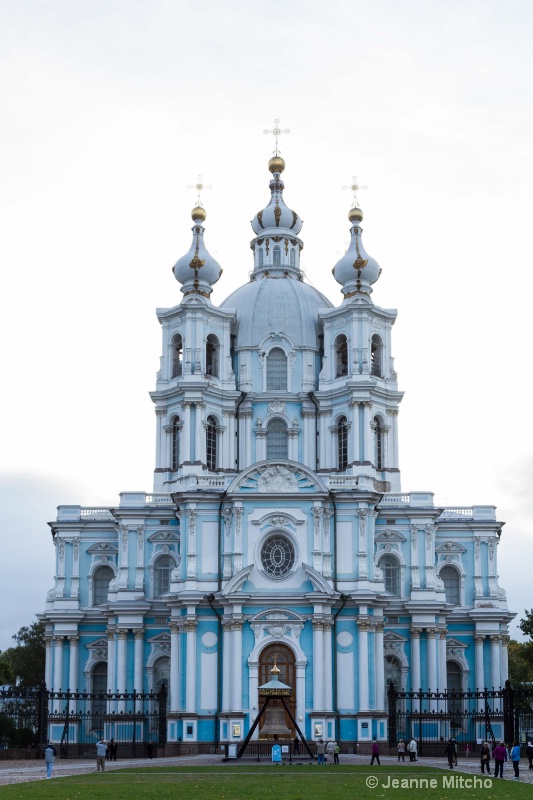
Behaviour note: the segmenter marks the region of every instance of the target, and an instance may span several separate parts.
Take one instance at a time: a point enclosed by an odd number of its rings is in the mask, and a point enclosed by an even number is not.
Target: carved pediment
[[[295,462],[283,460],[284,461],[263,461],[244,471],[233,481],[228,489],[228,494],[237,493],[280,494],[293,494],[318,492],[327,494],[327,489],[322,480],[305,467]]]
[[[98,542],[88,548],[87,552],[91,554],[99,554],[114,555],[118,553],[118,547],[108,542]]]
[[[108,642],[107,637],[102,637],[92,641],[85,645],[85,648],[91,650],[99,650],[103,649],[107,650]]]
[[[180,537],[175,533],[168,530],[158,531],[152,534],[148,537],[148,541],[153,542],[167,543],[171,542],[175,542],[179,541]]]
[[[440,543],[435,545],[435,553],[450,554],[458,554],[466,552],[466,547],[457,542],[451,541]]]
[[[170,645],[171,638],[169,633],[164,632],[152,637],[147,639],[148,643],[152,644],[166,644]]]
[[[295,612],[285,609],[281,609],[273,608],[275,609],[270,609],[259,612],[250,619],[250,623],[270,622],[274,620],[282,621],[286,624],[289,622],[305,622],[305,618]]]
[[[384,643],[394,644],[398,644],[403,643],[408,641],[407,638],[400,635],[394,632],[390,631],[384,634],[383,639]]]
[[[406,541],[406,537],[401,533],[394,530],[389,529],[376,533],[374,538],[376,542],[380,542],[384,543],[391,542],[402,542]]]
[[[460,649],[465,650],[468,646],[467,644],[457,639],[452,637],[447,639],[446,644],[447,650],[454,649]]]

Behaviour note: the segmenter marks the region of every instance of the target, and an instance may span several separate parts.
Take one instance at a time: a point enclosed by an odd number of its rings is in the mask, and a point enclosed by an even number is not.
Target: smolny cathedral
[[[401,689],[448,690],[500,687],[507,677],[508,612],[505,591],[498,585],[497,554],[502,526],[492,506],[437,508],[431,492],[401,490],[397,418],[402,397],[394,367],[392,333],[397,311],[376,306],[370,296],[382,270],[362,245],[362,210],[356,205],[349,210],[350,244],[332,271],[341,293],[334,303],[306,282],[300,267],[302,219],[284,203],[284,162],[277,150],[268,165],[270,198],[252,220],[252,269],[248,281],[217,306],[210,297],[222,271],[203,243],[206,214],[200,202],[192,211],[192,243],[172,269],[183,293],[180,304],[156,310],[162,330],[162,357],[152,397],[155,408],[157,453],[152,493],[122,492],[116,508],[61,506],[51,527],[56,551],[56,576],[41,617],[46,623],[46,687],[85,692],[156,692],[168,686],[167,742],[189,743],[192,750],[243,739],[259,712],[258,687],[268,681],[276,661],[281,681],[292,688],[288,703],[307,739],[338,737],[343,745],[387,737],[387,684]],[[294,737],[294,727],[286,714],[286,727]],[[260,723],[253,738],[263,736]]]

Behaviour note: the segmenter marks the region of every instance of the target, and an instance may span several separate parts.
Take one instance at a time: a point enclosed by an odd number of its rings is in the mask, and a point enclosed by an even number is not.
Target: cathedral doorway
[[[296,667],[294,654],[290,648],[285,645],[278,643],[267,646],[260,654],[259,667],[259,686],[269,682],[273,677],[271,671],[275,663],[280,671],[278,678],[280,682],[290,686],[292,690],[290,696],[284,698],[287,705],[296,720]],[[266,722],[269,708],[279,707],[283,710],[285,725],[290,732],[291,739],[295,737],[297,733],[291,720],[280,701],[271,701],[267,707],[267,712],[260,721],[259,728],[259,738],[273,738],[273,735],[261,734]],[[259,708],[262,704],[262,700],[258,697]],[[280,740],[285,737],[279,735]]]

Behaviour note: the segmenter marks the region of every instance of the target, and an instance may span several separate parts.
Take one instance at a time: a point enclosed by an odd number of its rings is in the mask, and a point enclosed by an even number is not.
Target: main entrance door
[[[290,696],[284,698],[294,718],[296,719],[296,667],[294,654],[290,648],[282,644],[272,644],[262,651],[259,664],[259,687],[273,679],[271,672],[275,662],[280,672],[278,677],[279,681],[291,687],[292,691]],[[290,729],[292,738],[298,735],[289,716],[283,707],[281,701],[277,701],[284,713],[286,727]],[[259,735],[261,739],[261,730],[265,722],[265,715],[260,722],[260,730]],[[258,698],[259,707],[262,703],[260,698]]]

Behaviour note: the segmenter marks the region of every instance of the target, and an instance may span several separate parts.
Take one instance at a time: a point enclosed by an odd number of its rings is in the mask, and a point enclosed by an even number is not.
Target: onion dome
[[[302,225],[302,221],[298,215],[286,206],[283,197],[284,183],[280,177],[285,168],[285,161],[278,154],[270,159],[268,166],[272,176],[269,186],[271,193],[271,200],[265,209],[258,212],[252,221],[252,227],[257,236],[267,232],[276,233],[289,231],[294,236],[300,232]]]
[[[367,254],[362,243],[362,230],[359,223],[363,220],[363,211],[356,206],[351,208],[348,214],[348,218],[352,225],[351,230],[351,240],[347,252],[337,263],[332,271],[335,278],[342,288],[345,300],[357,297],[361,300],[368,298],[366,302],[370,302],[369,298],[372,291],[371,287],[377,280],[381,273],[381,269],[376,261]]]
[[[176,278],[182,285],[182,291],[184,295],[197,294],[208,298],[212,291],[212,285],[217,282],[222,273],[222,269],[218,263],[207,251],[203,240],[204,228],[202,224],[205,220],[207,214],[202,206],[198,205],[190,212],[194,223],[192,230],[194,236],[188,253],[179,259],[173,267],[173,271]]]

